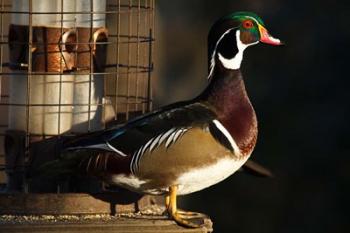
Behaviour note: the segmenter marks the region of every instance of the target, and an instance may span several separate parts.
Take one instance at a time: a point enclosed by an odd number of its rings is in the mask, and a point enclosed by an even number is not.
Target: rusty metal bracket
[[[76,70],[79,71],[90,71],[90,53],[92,53],[94,66],[93,68],[95,72],[103,72],[106,64],[106,57],[108,38],[108,32],[106,28],[95,28],[92,32],[92,36],[90,36],[91,32],[90,28],[80,28],[76,29],[45,27],[33,27],[32,56],[32,70],[38,72],[64,72]],[[9,30],[10,67],[12,70],[28,70],[28,62],[29,30],[29,26],[15,25],[11,24]]]
[[[98,30],[93,33],[93,46],[94,66],[94,70],[97,72],[103,72],[106,64],[107,55],[106,57],[107,52],[108,32],[106,28],[99,28]]]
[[[77,42],[77,35],[76,30],[72,29],[67,30],[62,36],[62,40],[61,53],[64,60],[64,63],[68,70],[73,70],[75,66],[76,58],[76,52],[78,47]]]
[[[94,29],[79,27],[77,29],[78,46],[77,51],[77,55],[76,70],[81,73],[87,73],[91,72],[91,67],[93,70],[93,72],[103,72],[105,68],[107,56],[106,55],[107,51],[108,35],[108,30],[105,28],[92,28]],[[93,61],[90,61],[92,57]],[[93,62],[93,64],[90,63]]]

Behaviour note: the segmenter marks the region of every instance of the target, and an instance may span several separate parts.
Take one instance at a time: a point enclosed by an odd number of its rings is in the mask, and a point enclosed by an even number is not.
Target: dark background
[[[208,31],[215,20],[231,12],[244,10],[256,12],[264,21],[271,34],[285,41],[286,46],[278,48],[260,44],[248,49],[245,53],[242,69],[249,95],[257,113],[259,121],[259,135],[258,144],[251,158],[272,169],[276,177],[272,179],[263,179],[244,174],[235,174],[223,182],[205,190],[182,198],[182,207],[206,213],[213,219],[215,232],[250,232],[281,232],[285,233],[322,232],[350,232],[349,207],[350,164],[349,129],[349,100],[348,49],[350,38],[349,25],[350,9],[338,1],[306,1],[278,0],[234,1],[230,0],[210,1],[197,0],[183,1],[173,1],[159,0],[157,4],[157,28],[155,88],[154,95],[156,106],[194,97],[206,86],[207,66],[207,53],[206,40]]]

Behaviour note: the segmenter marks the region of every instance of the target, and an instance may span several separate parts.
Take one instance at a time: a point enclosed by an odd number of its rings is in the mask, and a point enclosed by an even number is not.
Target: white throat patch
[[[234,58],[228,59],[224,57],[219,53],[218,52],[218,57],[223,66],[227,69],[236,70],[240,68],[242,60],[243,60],[243,54],[244,50],[248,47],[259,43],[259,41],[249,44],[244,44],[240,39],[240,30],[236,30],[236,37],[238,52]],[[220,42],[226,34],[227,34],[232,30],[236,28],[232,28],[228,30],[218,39],[216,46],[211,57],[210,70],[210,72],[208,78],[209,80],[213,74],[215,66],[215,58],[217,50],[217,48]]]
[[[258,41],[254,43],[250,44],[244,44],[240,39],[240,30],[237,30],[236,35],[236,37],[238,52],[234,58],[228,59],[224,57],[223,57],[219,52],[218,57],[223,66],[227,69],[236,70],[240,68],[242,60],[243,60],[243,53],[246,48],[252,45],[259,43]]]

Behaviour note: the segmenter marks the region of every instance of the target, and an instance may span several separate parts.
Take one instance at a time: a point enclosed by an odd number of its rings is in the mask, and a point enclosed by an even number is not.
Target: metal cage
[[[62,138],[103,129],[111,125],[119,124],[135,116],[149,111],[152,107],[151,74],[153,69],[152,54],[155,0],[0,0],[0,95],[0,183],[10,191],[30,192],[32,188],[28,186],[25,177],[26,168],[38,160],[47,160],[55,156],[55,148]]]

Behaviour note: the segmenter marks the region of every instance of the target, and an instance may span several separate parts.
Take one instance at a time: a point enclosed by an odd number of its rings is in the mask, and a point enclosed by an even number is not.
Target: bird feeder
[[[104,216],[113,222],[110,215],[132,213],[150,205],[153,199],[113,188],[113,193],[102,184],[92,179],[74,179],[64,183],[43,181],[46,179],[29,180],[27,176],[31,169],[59,156],[61,143],[74,136],[103,129],[123,123],[133,117],[150,111],[152,106],[151,83],[153,64],[152,58],[155,0],[0,0],[0,158],[0,221],[5,221],[0,227],[0,231],[6,231],[9,222],[17,223],[25,222],[35,228],[38,218],[45,222],[73,221],[77,218],[79,223],[92,218],[98,229],[99,219],[95,219],[96,215]],[[154,222],[138,219],[137,223],[149,229],[154,226]],[[80,224],[81,229],[86,232],[96,230],[88,225]],[[38,216],[31,223],[19,216]],[[178,225],[163,225],[164,229],[177,230]],[[28,225],[24,224],[15,229],[10,227],[12,232],[23,230]],[[164,224],[165,219],[158,219],[160,225]],[[45,231],[52,231],[49,223]],[[3,218],[12,218],[8,222]],[[78,217],[65,218],[73,215]],[[122,225],[126,228],[130,225]]]
[[[64,138],[103,129],[108,125],[116,125],[124,122],[132,117],[149,111],[151,107],[151,94],[150,90],[152,66],[152,58],[154,1],[116,0],[14,0],[12,1],[1,1],[1,100],[1,135],[3,168],[7,174],[7,180],[2,182],[10,191],[30,191],[31,187],[26,181],[24,174],[33,161],[48,160],[58,156],[56,149]],[[6,165],[3,164],[6,156]]]
[[[118,125],[136,116],[150,111],[152,107],[152,96],[151,87],[153,64],[152,60],[155,0],[0,0],[0,179],[0,231],[22,232],[28,230],[49,232],[60,228],[60,232],[69,232],[74,228],[85,232],[116,231],[155,231],[154,226],[161,231],[176,232],[184,230],[175,224],[159,217],[137,218],[130,222],[119,215],[131,214],[157,203],[156,199],[147,196],[143,197],[114,187],[108,187],[92,178],[73,178],[68,181],[49,182],[42,177],[28,180],[28,174],[34,169],[44,163],[60,156],[62,143],[72,137]],[[207,232],[211,229],[209,220],[207,228],[200,228],[197,232]],[[147,212],[160,214],[162,210],[154,209]]]

